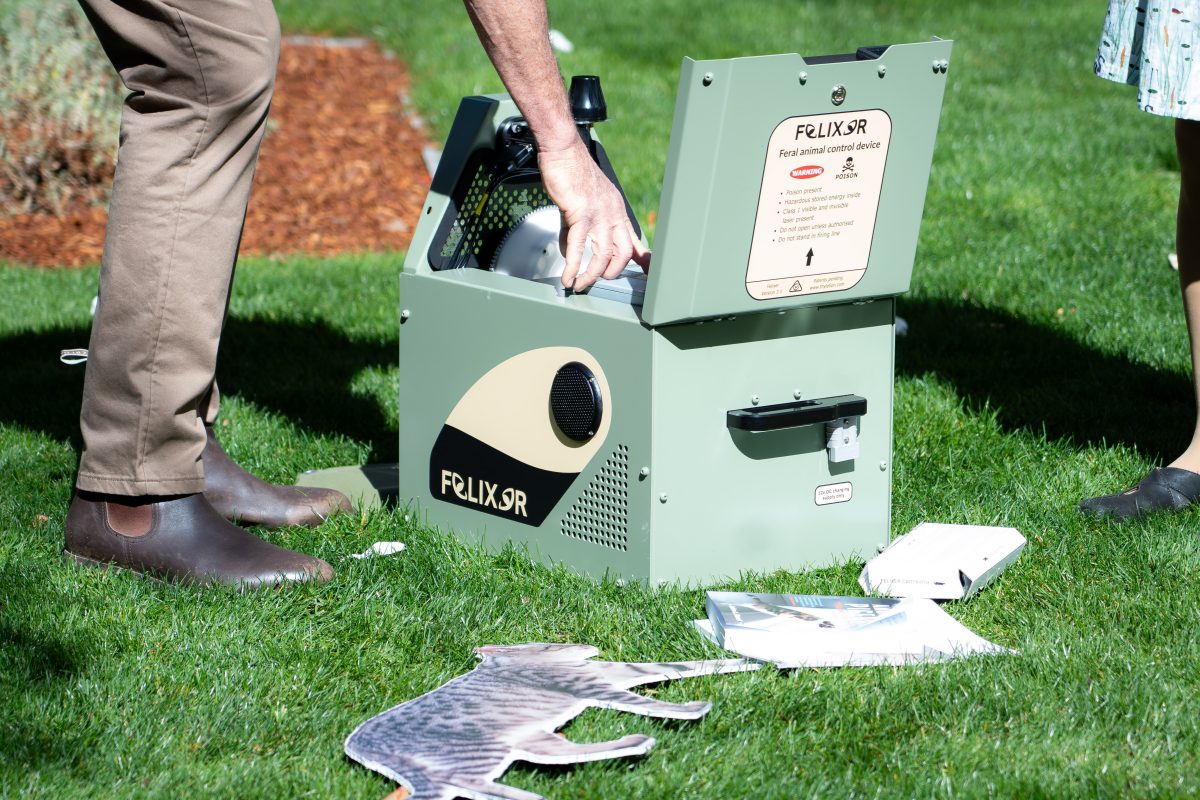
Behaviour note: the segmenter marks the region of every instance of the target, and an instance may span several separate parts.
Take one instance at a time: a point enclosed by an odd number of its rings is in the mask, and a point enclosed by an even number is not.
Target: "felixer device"
[[[390,481],[422,520],[498,548],[509,542],[593,576],[705,584],[748,570],[804,569],[872,553],[889,540],[895,297],[909,286],[952,43],[938,40],[822,57],[787,55],[683,62],[651,264],[575,295],[560,287],[559,214],[541,185],[532,136],[506,95],[464,98],[452,127],[400,279],[399,466],[309,473],[302,483],[337,486],[370,501]],[[576,78],[571,93],[576,119],[602,169],[617,178],[591,126],[606,116],[597,81]]]

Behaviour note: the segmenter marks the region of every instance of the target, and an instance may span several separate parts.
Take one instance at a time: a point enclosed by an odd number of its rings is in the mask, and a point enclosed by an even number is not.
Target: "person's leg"
[[[81,414],[84,447],[77,484],[80,490],[130,496],[194,493],[205,490],[201,457],[206,437],[199,407],[213,383],[219,339],[252,177],[271,99],[279,34],[270,0],[222,0],[178,9],[161,0],[83,0],[83,6],[130,94],[126,101],[101,274],[101,298],[92,329]]]
[[[1198,412],[1197,423],[1191,442],[1184,452],[1169,465],[1200,474],[1200,121],[1184,120],[1176,120],[1176,139],[1181,169],[1181,184],[1177,223],[1177,251],[1180,284],[1189,334],[1194,385]]]
[[[85,447],[65,531],[67,555],[82,564],[112,564],[173,579],[255,586],[293,580],[328,579],[333,571],[325,562],[268,544],[226,521],[205,498],[204,455],[209,442],[204,419],[216,409],[213,382],[217,349],[255,162],[272,93],[279,40],[278,24],[270,0],[218,0],[179,8],[163,0],[80,0],[105,49],[128,89],[101,276],[101,300],[93,326],[80,420]]]
[[[1178,510],[1200,501],[1200,369],[1200,121],[1176,120],[1176,141],[1181,169],[1181,184],[1177,220],[1177,249],[1180,284],[1189,336],[1197,410],[1196,426],[1189,446],[1165,468],[1155,470],[1134,488],[1122,493],[1083,500],[1079,509],[1089,515],[1124,519],[1138,517],[1157,510]]]

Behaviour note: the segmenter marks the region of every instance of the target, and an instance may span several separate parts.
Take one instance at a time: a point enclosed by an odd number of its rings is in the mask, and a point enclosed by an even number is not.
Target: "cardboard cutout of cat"
[[[364,722],[345,740],[345,752],[351,759],[398,782],[417,800],[450,800],[461,797],[477,800],[546,800],[539,795],[495,782],[514,761],[557,765],[645,754],[656,744],[652,737],[637,734],[606,742],[579,745],[554,732],[591,706],[673,719],[698,719],[710,710],[710,702],[668,703],[629,691],[631,687],[686,677],[758,669],[758,664],[739,659],[666,663],[634,663],[591,661],[600,652],[592,646],[571,644],[524,644],[509,646],[486,645],[475,650],[482,662],[473,670],[420,697],[394,707]]]

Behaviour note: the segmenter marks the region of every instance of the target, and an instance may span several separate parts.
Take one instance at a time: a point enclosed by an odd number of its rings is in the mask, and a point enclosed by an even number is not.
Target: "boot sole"
[[[129,574],[168,586],[178,586],[180,582],[167,580],[160,577],[112,562],[96,560],[76,554],[64,549],[62,553],[63,561],[67,564],[82,568],[98,569],[104,571],[112,571]]]
[[[164,578],[154,574],[137,570],[117,563],[97,560],[79,555],[64,549],[61,554],[64,562],[78,567],[126,573],[170,587],[191,586],[207,587],[213,584],[200,581],[190,575],[182,579],[174,578]],[[275,583],[254,585],[243,582],[225,585],[230,586],[241,594],[263,589],[277,589],[289,584],[320,583],[314,575],[305,580],[281,580]]]

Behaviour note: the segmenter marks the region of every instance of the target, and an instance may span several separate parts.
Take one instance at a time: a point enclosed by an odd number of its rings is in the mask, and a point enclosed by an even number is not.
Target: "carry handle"
[[[832,397],[797,401],[765,406],[758,406],[727,411],[727,428],[756,432],[777,430],[833,421],[841,418],[866,415],[867,403],[865,398],[855,395],[842,395]]]

